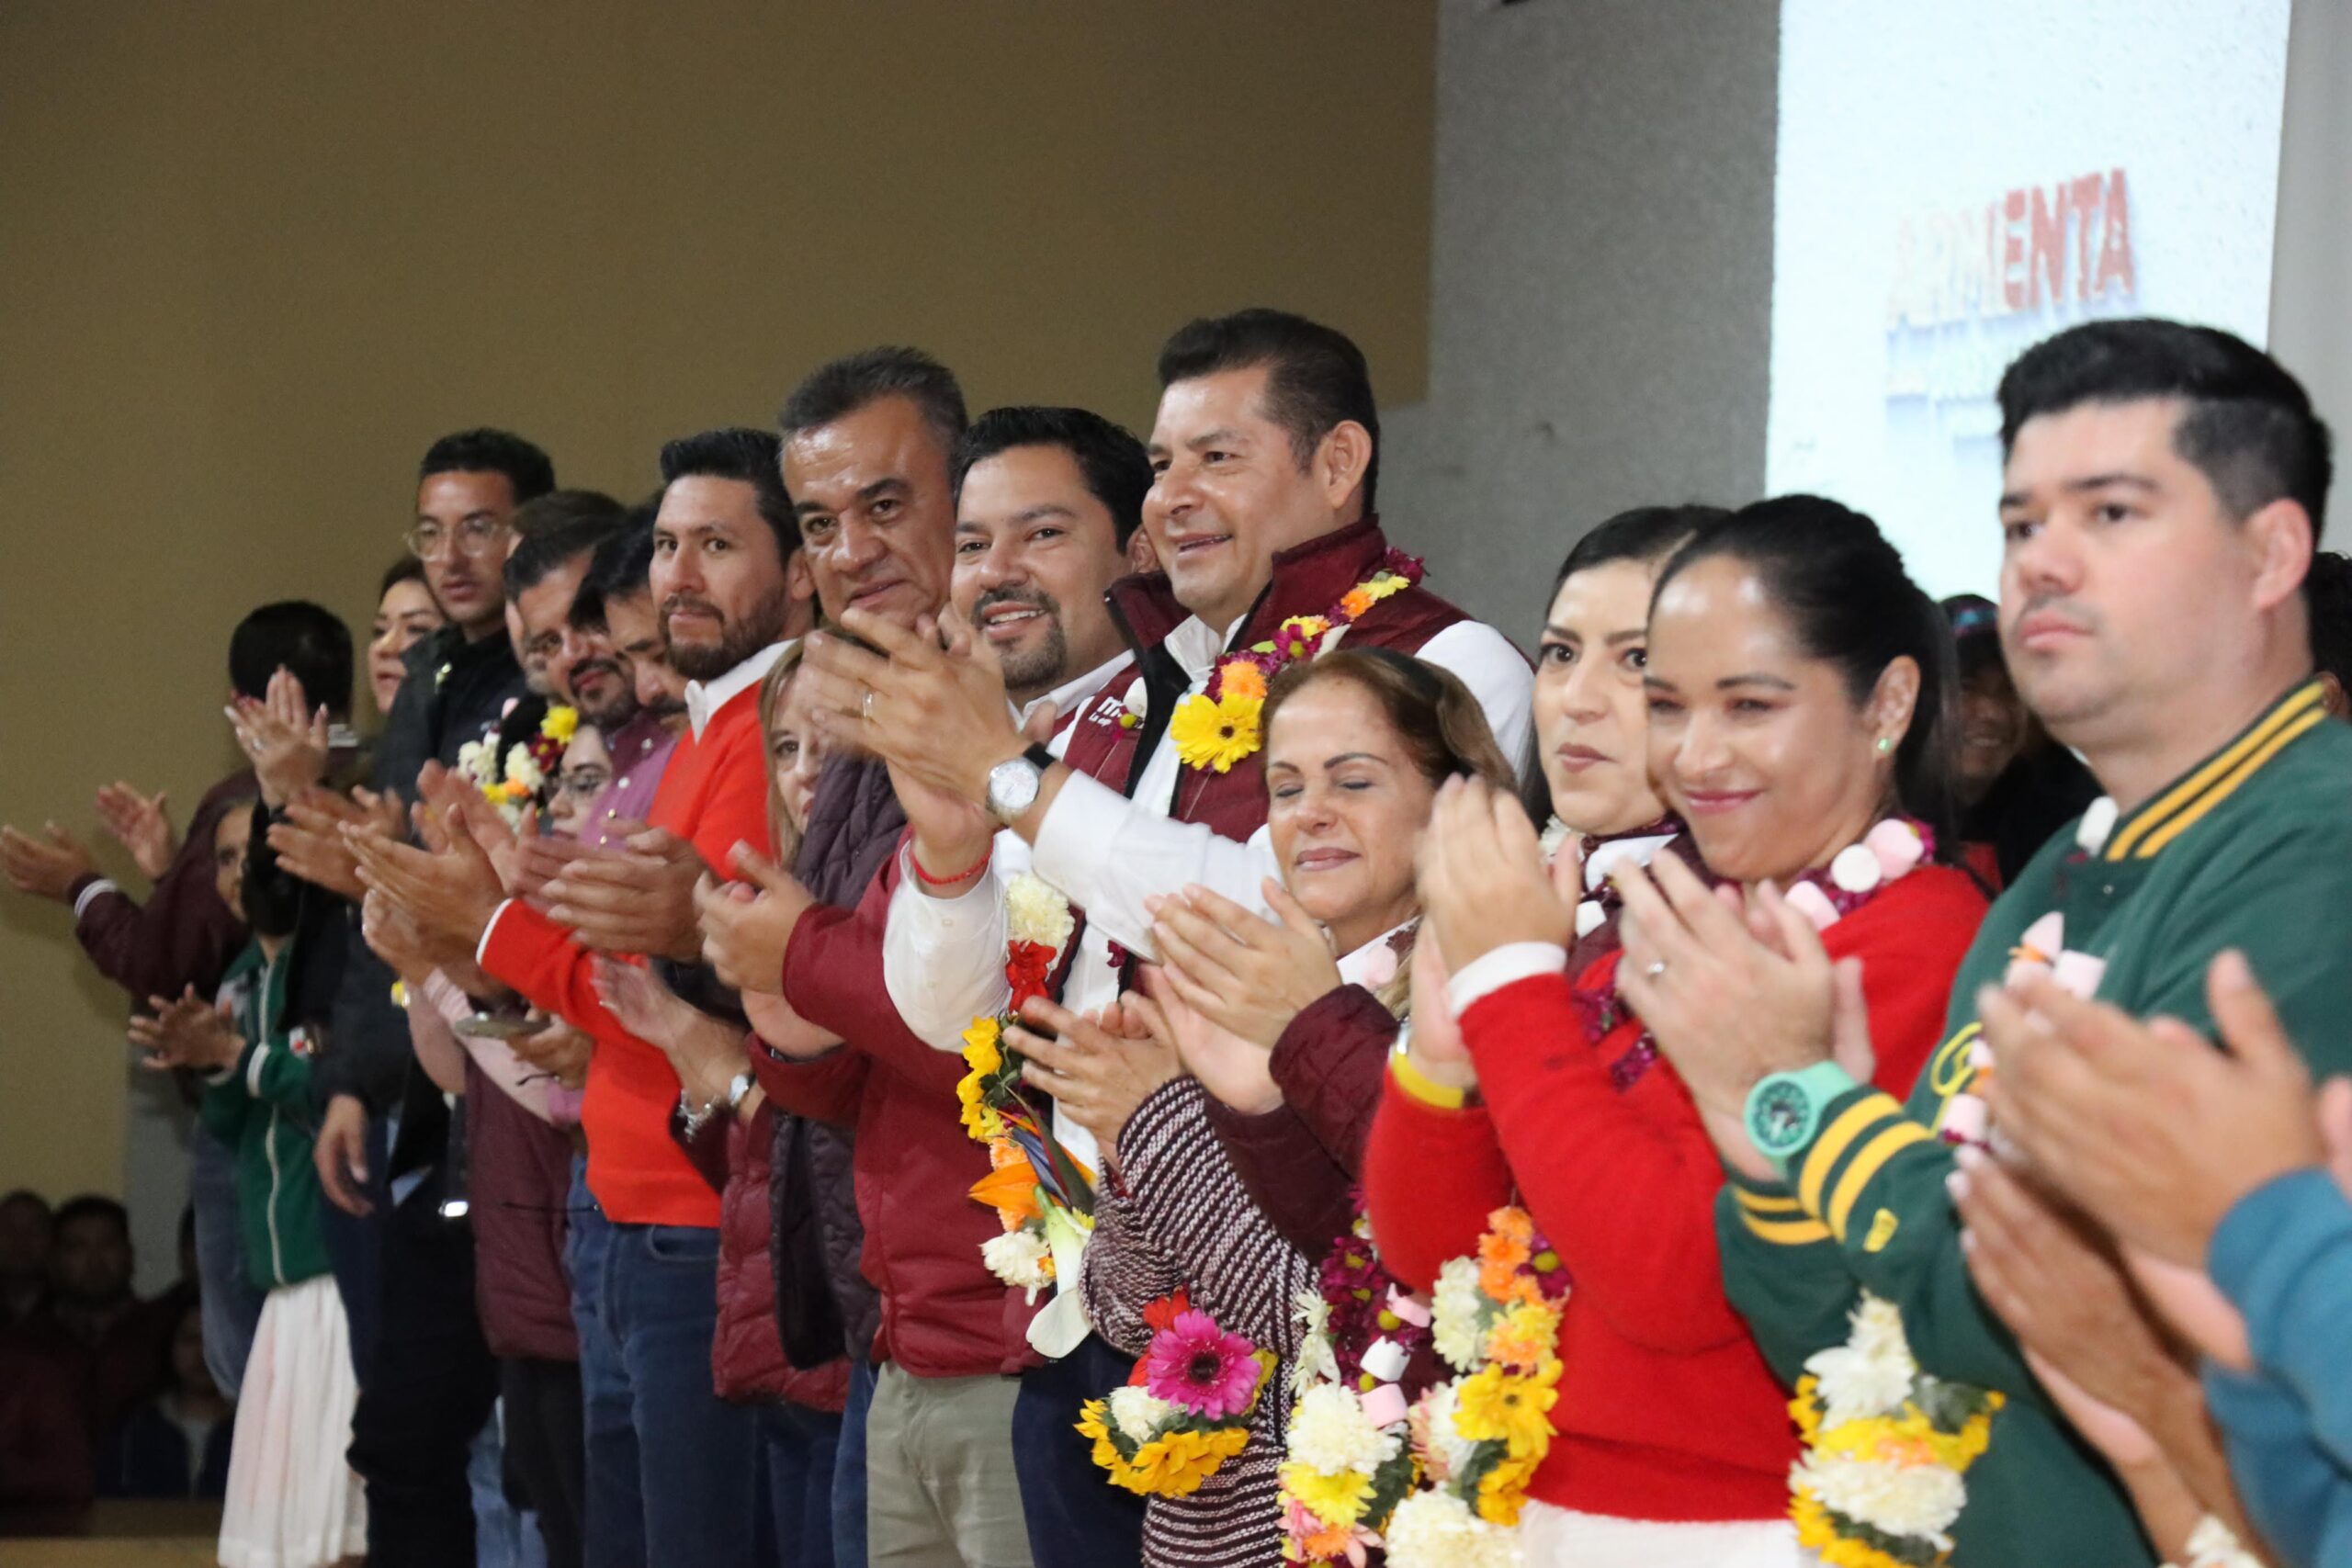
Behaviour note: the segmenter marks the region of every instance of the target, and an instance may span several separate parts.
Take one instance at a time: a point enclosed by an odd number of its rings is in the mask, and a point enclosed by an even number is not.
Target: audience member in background
[[[46,1309],[12,1332],[16,1344],[51,1359],[73,1381],[92,1453],[101,1452],[129,1412],[166,1385],[175,1310],[166,1303],[141,1301],[133,1291],[133,1256],[127,1210],[113,1198],[87,1194],[69,1200],[56,1209],[49,1266],[50,1296]]]
[[[0,1535],[65,1534],[80,1529],[94,1490],[93,1456],[84,1423],[80,1386],[72,1369],[6,1335],[0,1335]]]
[[[590,807],[613,783],[611,761],[600,728],[593,723],[580,722],[565,748],[547,809],[546,830],[557,837],[578,839],[589,819]]]
[[[223,1568],[305,1568],[335,1563],[366,1546],[362,1487],[346,1457],[356,1395],[345,1309],[330,1270],[320,1230],[320,1179],[307,1154],[316,1128],[310,1080],[333,993],[304,994],[297,983],[296,948],[339,943],[341,913],[322,896],[286,909],[245,909],[256,934],[224,978],[217,1003],[187,991],[178,999],[153,998],[154,1017],[133,1020],[130,1040],[148,1053],[145,1066],[202,1071],[209,1084],[200,1112],[214,1134],[233,1149],[248,1269],[268,1292],[237,1404],[220,1542]],[[245,858],[224,855],[218,886],[223,902],[243,909]],[[225,815],[219,834],[224,848],[266,817],[245,808]]]
[[[141,1498],[222,1498],[226,1493],[234,1404],[215,1383],[207,1367],[200,1308],[191,1300],[181,1307],[171,1348],[172,1382],[164,1392],[131,1413],[101,1459],[98,1485],[100,1495]]]
[[[1959,834],[1971,865],[1996,890],[2008,883],[2060,828],[2078,816],[2100,794],[2096,779],[2073,753],[2052,739],[2026,705],[2010,677],[1998,637],[1998,606],[1978,595],[1959,595],[1942,602],[1958,652],[1960,693],[1957,780],[1962,809]]]
[[[2328,711],[2338,718],[2352,717],[2352,560],[2337,551],[2315,551],[2305,588],[2315,670],[2325,690]]]
[[[427,583],[423,561],[413,554],[397,560],[384,574],[368,647],[368,674],[371,694],[379,720],[388,719],[407,671],[406,655],[415,645],[447,624]]]
[[[30,1190],[18,1189],[0,1199],[0,1335],[44,1313],[48,1305],[49,1261],[53,1237],[53,1214],[47,1201]]]

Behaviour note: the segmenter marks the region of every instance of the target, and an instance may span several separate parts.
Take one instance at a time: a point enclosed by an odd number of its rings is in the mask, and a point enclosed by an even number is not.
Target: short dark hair
[[[62,1231],[68,1224],[95,1216],[108,1219],[119,1228],[127,1242],[130,1234],[130,1215],[124,1204],[112,1197],[85,1193],[67,1200],[56,1208],[51,1220],[53,1231]]]
[[[0,1209],[28,1203],[37,1207],[46,1221],[52,1218],[51,1206],[47,1199],[40,1193],[29,1188],[17,1188],[0,1197]]]
[[[555,491],[519,508],[513,518],[517,539],[503,568],[503,589],[510,601],[575,558],[594,549],[625,524],[626,509],[618,501],[599,491]]]
[[[1178,330],[1163,345],[1157,367],[1162,389],[1177,382],[1229,371],[1267,367],[1264,414],[1287,433],[1297,465],[1306,469],[1325,435],[1344,421],[1360,423],[1372,438],[1373,451],[1363,479],[1365,512],[1374,510],[1379,451],[1379,420],[1365,356],[1354,342],[1340,332],[1295,314],[1266,308],[1250,308],[1221,317],[1196,319]]]
[[[1070,407],[1020,405],[992,409],[971,424],[956,445],[951,463],[953,491],[959,503],[965,477],[974,465],[1012,448],[1053,446],[1068,452],[1080,470],[1085,487],[1110,513],[1117,543],[1123,549],[1141,521],[1142,506],[1153,479],[1145,445],[1129,431],[1090,411]]]
[[[702,477],[742,481],[752,486],[760,515],[772,527],[779,560],[787,562],[801,545],[799,526],[780,470],[781,438],[774,433],[748,427],[721,427],[674,439],[664,445],[660,455],[660,471],[665,491],[669,485],[683,478]]]
[[[2226,331],[2152,318],[2086,321],[2028,348],[2005,372],[1998,389],[2005,457],[2027,421],[2086,405],[2177,398],[2188,405],[2174,432],[2174,449],[2205,476],[2230,513],[2240,520],[2278,499],[2292,499],[2309,514],[2315,540],[2322,529],[2332,473],[2331,435],[2301,384],[2273,357]]]
[[[938,439],[942,451],[951,453],[969,422],[960,385],[953,373],[924,351],[906,346],[876,346],[835,358],[809,373],[787,398],[777,417],[783,438],[788,441],[800,431],[831,423],[888,396],[905,397],[914,403]]]
[[[650,570],[653,556],[652,502],[631,508],[623,526],[599,545],[576,595],[571,618],[573,626],[596,630],[606,628],[606,602],[650,592]]]
[[[423,561],[413,554],[404,554],[393,561],[381,577],[378,595],[379,602],[395,586],[402,582],[414,581],[428,586]]]
[[[447,434],[432,443],[419,467],[419,481],[443,472],[493,472],[508,479],[514,502],[518,506],[555,489],[554,465],[540,446],[507,431],[483,427]]]
[[[1950,855],[1955,846],[1957,799],[1954,773],[1957,701],[1951,633],[1940,607],[1909,577],[1899,553],[1871,517],[1833,501],[1801,493],[1752,503],[1696,536],[1672,557],[1659,575],[1652,604],[1674,578],[1699,562],[1721,555],[1749,567],[1808,656],[1828,661],[1841,672],[1851,702],[1865,703],[1886,667],[1906,655],[1917,665],[1921,681],[1908,728],[1895,751],[1894,779],[1899,807],[1932,829],[1939,854]]]
[[[1731,515],[1725,508],[1706,503],[1638,507],[1614,513],[1586,532],[1570,548],[1556,573],[1550,594],[1555,600],[1569,578],[1580,572],[1628,560],[1648,565],[1663,562],[1701,532]],[[1531,730],[1519,772],[1519,799],[1532,820],[1542,824],[1553,815],[1549,783],[1543,767],[1541,738]]]
[[[2315,551],[2303,584],[2313,663],[2318,672],[2334,675],[2341,686],[2352,693],[2352,560],[2337,551]]]
[[[282,665],[300,682],[307,704],[326,706],[334,716],[347,715],[351,707],[354,674],[354,644],[346,625],[331,611],[308,601],[280,601],[263,605],[247,615],[233,630],[228,657],[232,685],[240,694],[262,701],[272,675]]]

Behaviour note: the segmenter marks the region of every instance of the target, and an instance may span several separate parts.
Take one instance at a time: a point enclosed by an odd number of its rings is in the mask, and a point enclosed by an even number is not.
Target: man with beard
[[[473,951],[485,973],[594,1038],[581,1119],[588,1140],[588,1209],[574,1213],[571,1257],[578,1292],[600,1309],[575,1318],[581,1336],[588,1459],[587,1558],[593,1563],[750,1565],[754,1536],[743,1526],[760,1502],[753,1413],[716,1397],[708,1360],[715,1323],[718,1196],[669,1134],[682,1087],[665,1055],[624,1029],[597,998],[594,972],[598,953],[694,961],[700,948],[693,896],[695,880],[742,844],[766,849],[768,778],[756,692],[767,671],[808,624],[808,593],[796,523],[779,480],[775,435],[729,428],[683,438],[665,446],[649,581],[674,668],[686,678],[687,727],[663,773],[643,829],[605,851],[573,859],[528,902],[507,897],[488,860],[462,847],[437,857],[379,842],[365,851],[372,881],[440,950]]]
[[[614,776],[605,792],[591,803],[580,838],[594,848],[618,840],[644,819],[678,735],[686,728],[685,678],[669,661],[661,614],[650,583],[658,498],[638,520],[600,545],[580,585],[570,617],[573,633],[585,648],[572,670],[575,699],[584,718],[602,728]]]

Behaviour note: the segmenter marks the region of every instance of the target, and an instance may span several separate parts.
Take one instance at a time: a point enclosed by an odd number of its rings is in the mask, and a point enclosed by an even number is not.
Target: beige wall
[[[963,371],[973,404],[1071,400],[1144,421],[1156,342],[1185,315],[1271,300],[1329,318],[1360,336],[1386,401],[1418,400],[1424,377],[1434,12],[1416,0],[1116,0],[1115,4],[897,0],[816,5],[133,4],[18,0],[0,8],[0,500],[9,513],[0,585],[0,819],[91,825],[91,790],[121,775],[189,804],[232,761],[219,716],[226,634],[244,609],[273,596],[317,596],[364,625],[370,589],[405,522],[415,459],[432,434],[464,423],[508,423],[547,445],[566,481],[642,492],[661,438],[714,423],[765,423],[797,374],[826,355],[881,339],[919,342]],[[79,961],[60,910],[0,890],[0,1186],[118,1189],[123,1165],[122,1005]]]

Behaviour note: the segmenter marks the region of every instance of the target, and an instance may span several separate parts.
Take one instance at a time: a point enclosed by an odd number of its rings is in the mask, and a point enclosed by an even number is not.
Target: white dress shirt
[[[689,681],[684,694],[693,736],[699,741],[710,720],[730,699],[763,681],[774,665],[800,642],[797,637],[784,639],[759,649],[711,682]]]
[[[1183,764],[1163,731],[1142,773],[1134,799],[1084,774],[1067,778],[1040,826],[1034,852],[1009,829],[1000,833],[990,871],[972,888],[951,900],[926,897],[906,878],[896,892],[885,942],[885,976],[892,1001],[911,1031],[939,1050],[961,1051],[961,1032],[973,1019],[1000,1012],[1011,995],[1003,972],[1006,936],[1002,892],[1009,877],[1028,869],[1061,891],[1087,919],[1061,1000],[1072,1011],[1096,1011],[1117,998],[1120,976],[1112,961],[1111,942],[1150,957],[1148,898],[1198,883],[1259,913],[1270,913],[1261,885],[1279,870],[1265,828],[1238,842],[1206,827],[1168,819]],[[1532,674],[1521,652],[1491,626],[1465,621],[1437,633],[1416,655],[1457,675],[1478,700],[1507,758],[1523,752],[1530,726]],[[1201,693],[1241,622],[1220,634],[1193,616],[1171,632],[1165,645],[1188,677],[1188,693]],[[1057,1111],[1055,1131],[1076,1156],[1094,1165],[1093,1139]]]

